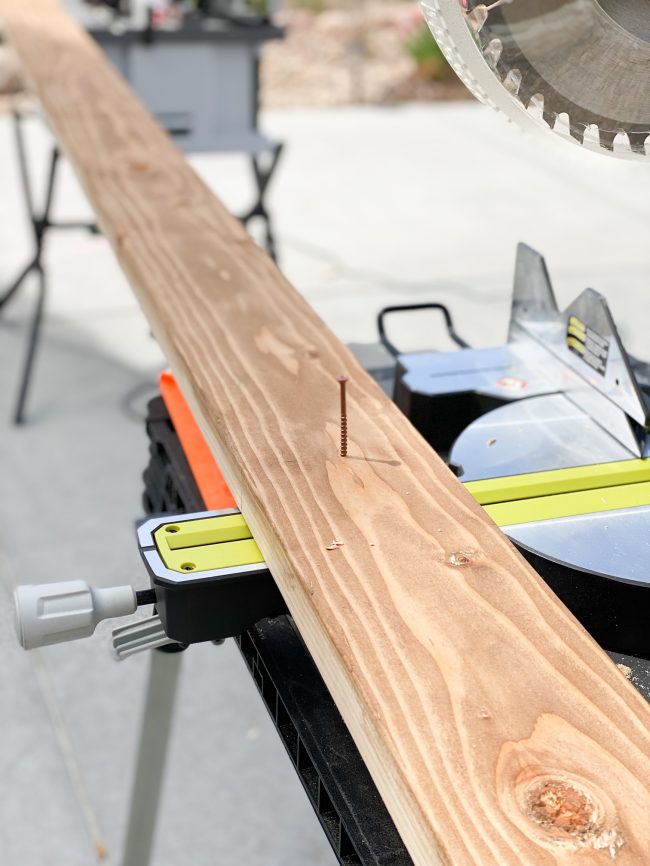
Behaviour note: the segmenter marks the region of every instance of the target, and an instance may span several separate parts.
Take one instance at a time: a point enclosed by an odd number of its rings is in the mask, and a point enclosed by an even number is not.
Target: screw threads
[[[347,416],[346,401],[346,384],[348,380],[348,376],[340,375],[337,380],[340,386],[340,413],[341,417],[340,430],[340,457],[347,457],[348,443]]]

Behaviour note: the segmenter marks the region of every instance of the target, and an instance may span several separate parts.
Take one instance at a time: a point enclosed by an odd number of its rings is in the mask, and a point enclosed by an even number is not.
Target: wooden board
[[[359,748],[417,866],[593,866],[650,864],[650,708],[566,611],[388,399],[203,184],[86,37],[51,0],[0,0],[0,14],[34,84],[55,134],[70,159],[269,564],[311,652]],[[349,372],[350,457],[338,457],[338,373]]]

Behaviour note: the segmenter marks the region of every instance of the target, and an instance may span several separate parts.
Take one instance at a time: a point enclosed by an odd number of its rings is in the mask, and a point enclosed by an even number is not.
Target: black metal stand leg
[[[23,367],[19,392],[14,415],[14,422],[17,426],[24,422],[24,411],[38,342],[43,315],[47,285],[45,273],[40,263],[37,267],[39,279],[37,302],[31,319],[27,351]]]
[[[242,224],[247,225],[249,221],[256,217],[263,219],[265,223],[265,248],[274,261],[277,260],[275,240],[271,217],[265,206],[265,196],[270,181],[276,169],[282,150],[282,144],[277,144],[266,166],[264,166],[258,155],[252,155],[251,160],[257,191],[257,199],[254,205],[241,219]]]
[[[27,160],[27,154],[25,140],[22,123],[23,118],[20,112],[13,112],[15,144],[17,153],[23,193],[28,214],[33,224],[35,216],[35,208]]]
[[[265,211],[264,215],[265,221],[265,248],[274,262],[277,262],[277,254],[275,241],[275,237],[272,224],[271,216]]]
[[[5,289],[3,294],[0,297],[0,312],[5,304],[9,302],[13,296],[19,289],[28,275],[34,270],[37,265],[37,259],[35,256],[24,268],[15,279],[11,285]]]
[[[42,256],[46,234],[49,229],[85,229],[94,234],[100,233],[96,222],[78,221],[53,222],[50,217],[52,206],[55,183],[60,156],[58,148],[54,146],[51,153],[44,204],[41,214],[37,214],[30,177],[22,115],[18,112],[14,112],[13,117],[16,149],[22,188],[25,204],[33,233],[34,251],[32,258],[13,281],[0,295],[0,312],[16,293],[31,273],[37,273],[39,278],[38,296],[30,327],[28,350],[22,374],[18,401],[14,413],[15,424],[21,424],[24,420],[24,408],[32,370],[34,357],[39,337],[46,291],[46,279]]]
[[[33,257],[11,284],[0,296],[0,311],[15,294],[31,271],[37,267],[40,257],[40,245],[35,226],[35,213],[30,179],[28,170],[25,144],[22,126],[22,115],[18,112],[13,113],[15,143],[18,160],[22,190],[26,208],[34,236],[35,250]]]
[[[21,117],[20,113],[14,113],[14,126],[16,146],[23,194],[33,233],[34,249],[33,257],[10,285],[0,296],[0,310],[11,300],[31,273],[37,273],[39,282],[37,299],[30,325],[27,352],[22,372],[18,398],[14,413],[14,422],[20,425],[24,420],[24,409],[30,382],[36,348],[40,334],[46,290],[46,280],[42,262],[42,255],[46,229],[51,225],[50,218],[59,153],[56,147],[52,150],[48,175],[44,207],[41,216],[36,214],[29,172],[26,147]]]

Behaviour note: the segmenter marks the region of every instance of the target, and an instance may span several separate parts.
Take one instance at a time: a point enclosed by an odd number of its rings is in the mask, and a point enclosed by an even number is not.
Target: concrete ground
[[[147,662],[143,655],[117,665],[110,656],[107,624],[89,641],[25,653],[17,647],[11,623],[10,596],[15,584],[80,577],[101,585],[144,582],[132,526],[140,514],[141,474],[148,455],[141,415],[164,361],[105,241],[80,232],[53,234],[46,253],[52,288],[29,408],[29,425],[15,430],[9,422],[34,286],[18,296],[0,317],[0,672],[0,861],[5,866],[118,863]],[[439,299],[449,303],[460,331],[472,344],[493,345],[505,336],[515,243],[522,239],[546,253],[560,301],[567,302],[587,284],[606,292],[630,350],[647,357],[650,200],[650,174],[646,167],[595,156],[563,143],[528,138],[477,104],[270,113],[263,118],[265,129],[288,144],[269,198],[275,216],[282,268],[339,336],[346,341],[373,341],[375,312],[386,303]],[[235,649],[230,642],[223,647],[198,646],[187,652],[155,857],[155,865],[232,866],[242,863],[323,866],[335,862]],[[19,193],[10,124],[0,118],[0,286],[28,254],[29,238]],[[203,156],[192,159],[197,169],[235,211],[243,210],[250,196],[250,176],[241,157]],[[407,347],[446,345],[437,322],[423,315],[396,329],[395,340]],[[56,214],[71,217],[88,213],[84,199],[66,167],[56,194]],[[41,176],[50,140],[37,121],[29,124],[32,169]]]

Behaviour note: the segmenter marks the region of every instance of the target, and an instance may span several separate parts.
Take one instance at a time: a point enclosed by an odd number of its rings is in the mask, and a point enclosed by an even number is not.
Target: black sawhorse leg
[[[277,166],[283,147],[282,143],[277,143],[270,152],[270,158],[265,160],[256,154],[251,157],[251,161],[258,194],[257,200],[251,209],[239,219],[246,227],[253,218],[259,217],[265,221],[265,248],[273,260],[277,259],[275,240],[271,218],[265,206],[265,196],[268,186]]]
[[[56,176],[60,153],[56,145],[52,150],[48,174],[45,201],[42,212],[38,214],[36,210],[27,160],[27,154],[21,114],[15,111],[13,115],[17,154],[24,199],[33,233],[34,251],[32,257],[10,285],[0,295],[0,312],[22,286],[30,274],[35,273],[38,277],[38,295],[30,323],[28,342],[13,419],[15,424],[22,424],[24,420],[24,412],[42,321],[47,288],[47,281],[43,261],[43,248],[48,229],[85,229],[94,233],[99,231],[94,223],[84,222],[53,222],[50,217]]]

